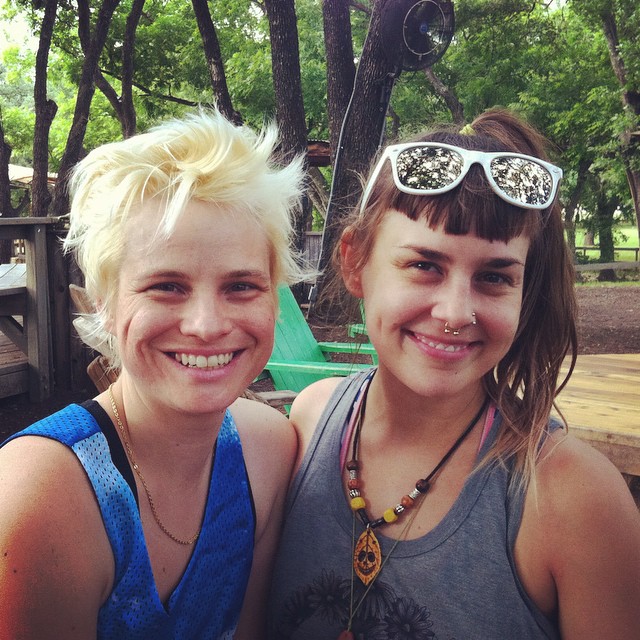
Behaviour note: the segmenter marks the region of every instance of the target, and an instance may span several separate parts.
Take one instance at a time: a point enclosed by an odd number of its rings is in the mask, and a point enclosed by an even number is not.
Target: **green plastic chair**
[[[279,288],[280,315],[276,323],[274,348],[270,359],[265,368],[272,380],[276,390],[289,390],[297,393],[310,384],[324,378],[334,376],[346,376],[359,370],[369,368],[377,363],[377,355],[371,344],[339,342],[317,342],[302,312],[289,287]],[[330,353],[343,353],[368,356],[370,363],[344,362],[346,363],[331,362]]]
[[[364,306],[362,299],[361,301],[360,299],[359,306],[362,322],[358,323],[352,323],[348,325],[348,333],[349,337],[353,338],[359,336],[364,336],[368,338],[368,334],[366,324]]]

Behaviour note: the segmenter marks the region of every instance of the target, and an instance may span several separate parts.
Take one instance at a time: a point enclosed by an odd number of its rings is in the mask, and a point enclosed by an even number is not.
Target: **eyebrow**
[[[270,276],[268,272],[261,269],[240,269],[224,273],[224,279],[234,279],[253,278],[262,279],[266,281],[270,280]],[[186,272],[175,270],[160,270],[149,274],[145,277],[157,277],[171,279],[179,279],[187,277],[189,276]]]
[[[259,269],[251,270],[250,268],[245,270],[236,270],[225,274],[225,277],[233,279],[238,278],[238,279],[247,278],[255,278],[259,279],[270,280],[270,274],[266,271]]]
[[[449,263],[453,260],[450,255],[442,252],[412,245],[402,245],[401,248],[413,251],[421,256],[426,260],[431,260],[441,262]],[[523,262],[515,258],[503,258],[497,257],[491,259],[484,263],[484,266],[491,268],[507,268],[514,265],[525,266]]]

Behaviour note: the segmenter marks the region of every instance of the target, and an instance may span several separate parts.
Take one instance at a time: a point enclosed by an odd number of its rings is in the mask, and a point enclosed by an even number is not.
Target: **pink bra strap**
[[[341,444],[340,457],[340,469],[343,469],[345,464],[349,446],[355,425],[355,423],[360,413],[360,408],[363,401],[366,396],[366,391],[374,373],[370,373],[364,380],[358,392],[350,413],[349,421],[345,430]]]
[[[492,402],[489,406],[487,411],[480,442],[478,448],[478,452],[482,448],[489,434],[495,418],[496,412],[496,405]]]

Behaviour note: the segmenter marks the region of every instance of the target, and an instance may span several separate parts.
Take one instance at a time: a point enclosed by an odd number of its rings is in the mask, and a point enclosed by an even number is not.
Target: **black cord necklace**
[[[366,509],[366,501],[362,493],[362,486],[358,476],[361,464],[357,457],[366,401],[366,394],[359,408],[352,446],[352,458],[346,464],[349,476],[347,484],[348,488],[351,508],[360,518],[365,527],[354,548],[353,564],[355,572],[366,586],[376,578],[382,566],[382,558],[379,543],[374,532],[377,527],[395,522],[407,511],[414,507],[416,500],[428,492],[433,478],[443,467],[471,432],[487,407],[488,398],[485,399],[480,409],[457,439],[430,473],[424,478],[417,481],[414,489],[403,497],[396,506],[385,510],[382,516],[374,520],[369,519]]]

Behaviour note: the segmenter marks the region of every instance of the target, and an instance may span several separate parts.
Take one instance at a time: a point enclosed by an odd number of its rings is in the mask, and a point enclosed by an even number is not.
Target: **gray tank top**
[[[527,596],[516,572],[512,549],[521,523],[524,495],[512,490],[514,473],[507,466],[494,463],[471,475],[450,511],[434,529],[419,539],[399,542],[355,615],[352,630],[357,640],[426,639],[457,640],[519,640],[560,638],[557,626],[547,619]],[[341,381],[323,413],[287,499],[286,520],[275,567],[270,605],[269,639],[333,640],[345,629],[352,599],[357,604],[366,587],[355,576],[353,599],[351,573],[354,519],[341,483],[340,448],[349,413],[366,371]],[[480,460],[494,443],[501,420],[498,414],[477,456]],[[395,542],[376,531],[384,559]],[[362,525],[356,521],[356,536],[361,535]]]

